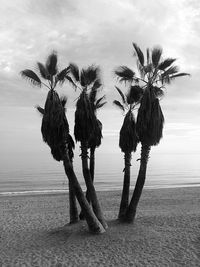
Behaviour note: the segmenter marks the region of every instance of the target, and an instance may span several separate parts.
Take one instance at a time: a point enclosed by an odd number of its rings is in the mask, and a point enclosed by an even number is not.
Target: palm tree
[[[69,180],[70,188],[74,191],[70,193],[75,194],[80,205],[84,213],[89,228],[91,232],[96,233],[101,233],[106,232],[96,217],[92,210],[83,193],[79,183],[73,169],[72,161],[73,145],[73,141],[69,133],[69,127],[65,113],[65,107],[66,100],[60,99],[55,89],[57,83],[63,83],[69,71],[69,68],[66,68],[60,72],[58,72],[57,65],[57,56],[54,51],[48,58],[46,64],[38,63],[37,64],[40,74],[43,79],[47,80],[47,83],[43,83],[37,74],[31,70],[27,69],[21,72],[22,77],[26,78],[35,85],[41,87],[42,85],[46,86],[49,90],[45,104],[44,109],[38,108],[41,112],[43,114],[41,130],[44,142],[48,144],[51,149],[51,152],[55,160],[59,161],[63,161],[65,171],[67,176]],[[76,210],[75,212],[75,217],[78,218]]]
[[[89,168],[92,181],[93,183],[94,181],[95,161],[95,149],[101,145],[102,133],[102,125],[101,121],[97,119],[97,110],[102,107],[106,104],[106,101],[104,101],[105,97],[105,95],[101,97],[98,100],[97,97],[98,89],[100,88],[102,84],[97,80],[95,84],[93,84],[89,93],[89,98],[92,108],[93,111],[95,115],[96,119],[94,130],[91,135],[88,142],[88,147],[90,151],[89,158]],[[89,191],[87,189],[86,193],[86,197],[89,203],[90,203]],[[82,210],[79,216],[80,219],[84,219],[83,213]]]
[[[69,65],[71,77],[66,77],[75,89],[79,89],[81,92],[76,104],[75,119],[74,133],[76,141],[79,141],[81,144],[81,152],[82,166],[83,174],[87,188],[94,212],[99,220],[106,230],[107,227],[96,193],[94,185],[92,180],[91,175],[88,164],[88,155],[89,141],[94,133],[96,132],[97,126],[97,121],[93,107],[89,98],[89,92],[97,90],[100,86],[100,68],[93,65],[79,71],[79,69],[77,65],[73,63]]]
[[[170,58],[162,59],[162,49],[159,47],[154,47],[151,51],[147,48],[146,53],[146,61],[143,53],[136,43],[133,43],[134,50],[134,54],[137,60],[138,76],[136,72],[125,66],[121,66],[116,69],[115,72],[120,82],[124,82],[133,85],[139,86],[143,91],[143,95],[140,102],[140,106],[138,111],[136,127],[137,134],[141,143],[141,150],[140,167],[135,187],[129,206],[128,206],[124,220],[131,222],[134,220],[138,203],[141,196],[143,187],[145,182],[147,165],[148,160],[151,147],[152,146],[159,144],[162,134],[164,122],[164,118],[159,101],[164,94],[164,90],[166,85],[171,83],[175,78],[190,75],[187,73],[180,73],[178,67],[172,64],[177,60],[174,58]]]
[[[78,211],[76,203],[76,199],[75,194],[72,183],[69,180],[69,200],[70,206],[69,204],[70,212],[69,210],[70,216],[70,224],[75,223],[78,221]],[[73,149],[74,151],[75,145],[72,137],[68,132],[68,141],[67,139],[68,145],[68,152],[69,158],[72,164],[73,164],[73,160],[74,154]],[[67,102],[67,98],[65,97],[61,97],[60,100],[64,110],[64,114],[66,112],[66,108],[65,107]],[[53,157],[57,160],[59,161],[60,159],[60,155],[58,158],[57,154],[59,154],[54,152],[58,150],[57,149],[54,145],[54,148],[51,149]],[[45,113],[45,110],[38,105],[36,108],[42,116],[43,117]],[[45,136],[48,135],[45,133],[46,129],[46,128],[43,123],[42,126],[42,134],[44,138],[44,140],[46,140]],[[65,122],[67,127],[67,131],[69,131],[69,128],[68,123],[66,119],[64,119]],[[45,121],[42,122],[45,123]],[[47,130],[50,131],[50,129]]]
[[[130,178],[130,168],[131,164],[132,152],[135,152],[139,140],[136,131],[136,124],[135,117],[133,111],[135,107],[139,102],[142,94],[141,88],[138,86],[129,86],[127,94],[123,94],[123,93],[117,86],[116,88],[121,97],[122,102],[115,100],[113,102],[116,106],[120,108],[123,112],[127,112],[124,118],[123,124],[120,131],[119,142],[119,146],[124,154],[124,178],[123,187],[120,206],[118,217],[119,220],[123,220],[124,217],[129,204],[129,200]]]

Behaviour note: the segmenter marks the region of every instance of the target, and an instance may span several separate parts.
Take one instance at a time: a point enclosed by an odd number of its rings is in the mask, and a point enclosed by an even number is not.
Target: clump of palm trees
[[[119,81],[125,83],[128,87],[130,91],[129,96],[132,91],[133,100],[136,96],[135,104],[139,104],[136,123],[136,133],[130,137],[132,137],[132,142],[138,140],[141,144],[141,150],[140,167],[135,187],[130,203],[127,205],[128,200],[127,195],[125,200],[123,202],[124,196],[122,193],[122,200],[120,209],[124,211],[119,213],[119,219],[126,222],[132,222],[135,218],[137,206],[142,192],[145,181],[148,160],[151,147],[157,145],[162,137],[164,118],[159,101],[164,94],[164,90],[166,85],[171,83],[175,78],[188,75],[188,73],[180,73],[177,66],[173,65],[176,60],[175,58],[170,58],[162,59],[162,49],[159,47],[155,47],[151,50],[147,48],[146,53],[146,60],[142,51],[135,42],[133,43],[134,53],[137,63],[137,72],[125,66],[121,66],[116,69],[115,73]],[[130,142],[128,134],[122,135],[124,126],[123,124],[120,134],[120,146],[122,150],[121,144],[128,142]],[[125,187],[129,188],[129,179],[126,177]],[[122,104],[115,101],[114,103],[123,108]],[[125,162],[125,169],[128,169],[127,165],[129,164],[127,159],[127,164]],[[127,128],[128,129],[130,123],[126,122]],[[122,152],[128,153],[127,148]],[[127,194],[128,196],[128,190],[126,190]],[[121,93],[123,100],[123,94]],[[139,102],[136,102],[138,98]]]
[[[95,164],[95,149],[101,145],[102,135],[102,124],[97,117],[97,110],[105,105],[105,96],[98,96],[102,86],[100,71],[99,67],[92,65],[86,68],[79,69],[77,65],[72,63],[61,71],[58,70],[57,57],[56,52],[52,52],[48,57],[45,64],[38,62],[37,65],[38,74],[30,69],[26,69],[21,72],[21,76],[29,80],[33,85],[48,88],[48,92],[44,108],[37,106],[37,110],[42,114],[42,120],[41,131],[43,140],[50,148],[52,156],[55,160],[63,162],[65,172],[68,178],[69,182],[70,223],[74,223],[81,219],[86,219],[89,229],[93,233],[102,233],[106,231],[107,226],[97,195],[94,184]],[[179,73],[178,67],[173,65],[176,59],[172,58],[162,59],[162,49],[158,47],[146,51],[146,61],[143,53],[137,44],[133,43],[134,50],[137,61],[137,73],[131,69],[125,66],[121,66],[115,69],[115,74],[120,82],[124,82],[127,88],[126,93],[117,87],[116,88],[121,98],[121,102],[115,99],[114,104],[122,110],[125,114],[124,121],[120,131],[119,144],[121,150],[124,154],[124,180],[118,219],[124,222],[132,222],[135,217],[137,207],[145,181],[146,175],[147,164],[151,147],[158,144],[162,136],[164,117],[160,105],[160,99],[163,95],[165,86],[177,77],[188,75],[187,73]],[[56,90],[58,85],[62,86],[66,82],[70,83],[73,88],[81,90],[76,104],[74,134],[76,142],[80,142],[81,150],[82,169],[87,189],[85,196],[77,179],[73,166],[73,152],[75,145],[72,137],[69,132],[69,125],[67,120],[65,107],[67,103],[67,98],[59,96]],[[138,143],[141,143],[141,150],[140,167],[135,187],[130,201],[129,202],[130,186],[130,170],[132,153],[136,151]],[[81,213],[78,215],[77,200],[81,208]]]

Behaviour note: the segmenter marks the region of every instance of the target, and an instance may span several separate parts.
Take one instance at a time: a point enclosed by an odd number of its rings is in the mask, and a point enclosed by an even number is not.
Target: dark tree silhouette
[[[57,83],[63,83],[67,76],[69,71],[69,67],[65,69],[58,73],[57,64],[57,55],[53,52],[47,59],[46,65],[39,63],[37,64],[39,69],[40,74],[43,79],[47,80],[48,84],[42,82],[36,73],[31,70],[27,69],[21,72],[22,77],[26,78],[32,82],[33,84],[38,86],[45,85],[49,90],[45,104],[44,110],[38,106],[38,110],[43,114],[41,130],[44,142],[48,144],[51,150],[53,157],[58,161],[63,161],[65,171],[69,181],[71,193],[69,194],[75,194],[80,205],[84,213],[89,228],[91,232],[96,233],[101,233],[106,232],[96,217],[91,208],[83,193],[79,183],[73,169],[72,161],[73,153],[73,147],[74,143],[69,133],[69,127],[65,113],[65,107],[66,99],[60,99],[55,89]],[[78,214],[76,210],[71,207],[70,210],[70,215],[74,217],[69,219],[73,222],[78,219]],[[73,205],[75,205],[74,196],[73,197]]]
[[[102,133],[102,125],[101,121],[97,119],[97,110],[102,107],[106,104],[105,97],[105,95],[99,98],[97,98],[98,90],[101,86],[102,85],[98,79],[97,79],[93,85],[89,93],[89,98],[92,108],[93,111],[95,115],[95,121],[96,119],[94,130],[91,135],[88,142],[88,147],[90,151],[89,158],[89,168],[92,181],[93,182],[94,182],[95,162],[95,149],[101,145]],[[86,197],[90,204],[89,192],[87,189],[86,193]],[[80,216],[79,214],[80,219],[84,219],[83,213],[81,210]]]
[[[124,220],[131,223],[135,217],[137,207],[142,191],[145,182],[147,165],[151,146],[157,145],[162,137],[164,118],[159,101],[164,94],[165,85],[170,84],[175,78],[190,75],[187,73],[180,73],[178,67],[172,64],[177,60],[173,58],[162,59],[162,49],[159,47],[154,47],[151,51],[147,48],[146,53],[146,61],[143,53],[136,43],[133,43],[134,50],[134,54],[137,60],[137,69],[139,76],[136,72],[125,66],[121,66],[116,69],[115,73],[120,81],[130,85],[138,85],[143,91],[143,95],[141,99],[137,117],[136,129],[139,140],[141,143],[141,152],[140,167],[135,187],[129,206],[128,206]]]
[[[142,95],[142,89],[138,86],[130,86],[127,93],[125,95],[117,86],[116,88],[121,97],[121,101],[115,100],[112,102],[124,112],[126,112],[124,119],[123,124],[120,131],[119,142],[119,146],[124,154],[124,178],[123,187],[120,206],[118,217],[119,220],[123,220],[127,210],[129,203],[130,178],[130,168],[131,164],[132,152],[135,152],[137,145],[139,141],[136,131],[136,124],[135,117],[133,111],[135,107],[139,102]]]
[[[92,137],[97,132],[98,126],[97,120],[91,100],[88,93],[97,90],[100,86],[100,69],[93,65],[85,69],[80,70],[76,64],[71,63],[69,66],[71,76],[66,78],[72,85],[76,89],[80,89],[80,95],[78,99],[76,104],[74,133],[76,141],[79,141],[81,144],[81,152],[82,166],[83,174],[87,188],[94,212],[99,220],[102,224],[106,230],[107,226],[98,200],[88,164],[88,153],[89,143]]]

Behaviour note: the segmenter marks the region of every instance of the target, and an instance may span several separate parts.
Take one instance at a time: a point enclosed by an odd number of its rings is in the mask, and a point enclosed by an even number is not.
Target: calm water
[[[42,141],[40,130],[41,118],[33,108],[0,108],[0,148],[0,194],[7,192],[42,191],[63,190],[67,190],[68,184],[63,168],[62,163],[57,162],[51,157],[49,149]],[[174,187],[181,186],[193,186],[200,185],[200,171],[199,158],[200,160],[199,134],[193,132],[190,134],[191,125],[188,125],[187,131],[180,128],[186,125],[172,123],[165,125],[164,137],[159,146],[153,147],[151,152],[147,171],[146,188]],[[103,138],[101,147],[97,150],[96,157],[96,166],[95,185],[97,190],[117,190],[122,188],[123,180],[123,155],[118,146],[118,135],[122,123],[123,117],[117,110],[105,110],[98,115],[103,124]],[[131,172],[131,186],[134,186],[139,166],[140,146],[138,146],[137,153],[133,153]],[[83,188],[85,188],[82,176],[79,144],[77,144],[75,153],[74,164],[74,169]],[[71,131],[73,130],[74,110],[68,110],[68,119],[71,126]],[[13,116],[11,121],[10,114]]]
[[[7,192],[43,191],[50,192],[57,191],[61,192],[68,189],[68,184],[62,164],[54,161],[53,159],[49,158],[52,164],[48,164],[48,161],[44,162],[42,167],[38,162],[38,168],[30,168],[30,166],[24,167],[23,169],[5,170],[0,172],[0,194]],[[188,167],[187,163],[186,156],[182,155],[155,155],[150,158],[147,173],[147,177],[145,185],[146,188],[160,188],[186,186],[200,186],[199,169],[195,163],[196,155],[192,155],[194,158],[194,165],[192,168],[191,161]],[[119,153],[117,154],[111,153],[109,154],[97,153],[96,162],[96,166],[95,185],[97,190],[119,190],[122,188],[123,178],[123,154]],[[134,186],[139,166],[139,162],[135,160],[138,158],[135,154],[132,160],[131,175],[131,186]],[[84,190],[85,187],[81,171],[81,163],[77,153],[75,158],[76,162],[74,167],[79,180]],[[159,166],[157,162],[159,156]]]

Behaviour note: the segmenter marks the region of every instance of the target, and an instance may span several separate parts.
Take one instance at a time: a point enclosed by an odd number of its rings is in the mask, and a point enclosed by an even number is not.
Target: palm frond
[[[35,107],[41,115],[44,115],[44,109],[38,105],[35,106]]]
[[[92,87],[93,90],[95,87],[95,89],[99,89],[102,85],[101,81],[98,77],[98,79],[96,79]]]
[[[178,77],[186,76],[190,76],[190,74],[188,73],[179,73],[175,74],[167,75],[163,77],[162,78],[162,84],[167,83],[165,84],[170,84],[172,80]]]
[[[80,75],[80,83],[82,87],[85,87],[87,84],[86,73],[84,69],[82,69]]]
[[[114,100],[113,103],[114,104],[122,110],[125,111],[124,107],[118,100]]]
[[[107,101],[103,102],[97,104],[96,102],[95,107],[96,110],[104,106],[107,102],[105,102]]]
[[[171,80],[170,76],[177,74],[179,70],[177,66],[172,66],[170,67],[165,71],[161,74],[161,80],[162,84],[167,83],[165,84],[170,84]]]
[[[79,76],[79,70],[78,66],[74,63],[70,63],[69,66],[70,72],[73,78],[76,82],[79,82],[80,77]]]
[[[28,79],[33,85],[41,87],[41,83],[42,84],[40,79],[36,73],[29,69],[27,69],[20,72],[20,73],[22,77],[23,78]]]
[[[173,78],[185,76],[190,76],[190,74],[188,73],[176,73],[178,74],[171,75],[170,78],[172,79]]]
[[[126,103],[125,95],[123,93],[116,85],[115,87],[120,95],[122,99],[123,103]]]
[[[74,82],[70,76],[66,75],[65,78],[71,85],[76,91],[77,87],[77,86]]]
[[[138,103],[142,96],[143,92],[142,88],[140,86],[136,85],[133,86],[132,85],[128,91],[127,95],[126,96],[128,105],[129,104]]]
[[[143,70],[144,68],[144,73],[147,74],[148,73],[152,73],[153,72],[153,68],[154,68],[152,63],[147,64],[146,66],[144,66]]]
[[[99,79],[100,77],[100,68],[98,66],[92,65],[87,68],[82,70],[81,73],[81,79],[83,82],[83,86],[88,86],[95,82],[95,80]]]
[[[149,48],[146,49],[147,65],[151,64],[150,63],[150,55]]]
[[[57,54],[54,50],[48,57],[46,63],[46,68],[48,71],[48,73],[52,76],[56,75],[58,70],[57,67]]]
[[[99,79],[95,80],[95,81],[93,85],[89,94],[89,98],[91,103],[95,103],[98,90],[101,86],[102,85],[100,81],[100,79]]]
[[[105,95],[103,96],[97,100],[95,104],[98,105],[103,101],[101,100],[104,100],[106,96]]]
[[[60,83],[61,84],[63,84],[65,80],[67,75],[68,75],[69,71],[69,67],[66,68],[59,72],[56,76],[56,81]]]
[[[143,53],[139,47],[136,43],[133,43],[133,46],[135,50],[137,58],[138,58],[139,62],[143,67],[144,64],[144,57]]]
[[[48,71],[42,63],[38,62],[37,63],[38,69],[42,78],[45,79],[49,79],[49,75]]]
[[[159,63],[161,59],[162,53],[162,49],[159,47],[154,47],[152,51],[152,62],[154,67],[157,68]]]
[[[132,82],[134,78],[135,74],[135,72],[134,72],[129,68],[125,66],[121,66],[117,68],[114,72],[115,74],[118,78],[120,82],[124,82],[126,83],[127,81]]]
[[[120,131],[119,146],[124,153],[128,152],[130,153],[137,150],[136,149],[139,140],[136,132],[136,124],[134,116],[132,112],[130,110],[126,115],[124,119],[122,127]]]
[[[163,70],[163,71],[167,68],[171,66],[171,64],[172,64],[177,60],[174,58],[168,58],[166,59],[159,64],[158,68],[159,70]]]
[[[96,88],[92,88],[89,94],[89,99],[92,105],[94,105],[96,99],[97,93],[97,89]]]
[[[154,86],[153,89],[154,92],[156,97],[159,98],[164,96],[164,92],[160,87]]]
[[[62,105],[65,110],[65,107],[67,103],[68,98],[65,96],[61,96],[60,99]]]
[[[164,77],[169,75],[173,75],[177,73],[178,73],[179,69],[178,66],[172,66],[170,67],[165,71],[162,73],[162,77]]]

